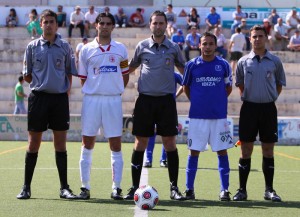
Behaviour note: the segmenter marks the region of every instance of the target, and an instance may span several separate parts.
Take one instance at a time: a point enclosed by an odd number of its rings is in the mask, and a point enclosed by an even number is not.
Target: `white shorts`
[[[222,150],[228,149],[233,147],[234,145],[232,138],[232,136],[227,119],[190,119],[189,125],[187,145],[188,145],[188,149],[202,152],[207,150],[207,144],[210,144],[212,151],[215,152]]]
[[[96,136],[102,127],[103,131],[103,135],[107,138],[116,137],[122,136],[122,132],[123,126],[122,127],[123,122],[122,101],[121,96],[113,96],[91,95],[84,95],[82,105],[81,117],[82,135],[89,136]]]

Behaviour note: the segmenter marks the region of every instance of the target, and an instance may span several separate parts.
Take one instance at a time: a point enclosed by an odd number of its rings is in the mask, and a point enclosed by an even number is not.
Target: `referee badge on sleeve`
[[[56,62],[56,66],[59,67],[61,66],[62,62],[60,59],[57,59]]]
[[[166,65],[170,65],[171,61],[170,58],[166,58]]]

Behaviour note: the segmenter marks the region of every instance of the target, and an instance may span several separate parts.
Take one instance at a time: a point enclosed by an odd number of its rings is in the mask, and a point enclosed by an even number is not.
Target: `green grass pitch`
[[[276,146],[275,151],[275,172],[274,187],[283,200],[282,204],[263,200],[264,180],[261,169],[262,159],[260,146],[255,146],[252,158],[252,167],[248,182],[248,201],[242,202],[218,202],[219,186],[219,176],[217,168],[217,154],[209,151],[200,154],[197,176],[195,184],[196,201],[173,201],[169,199],[169,186],[167,169],[159,167],[161,144],[157,144],[154,151],[153,168],[148,169],[148,183],[157,189],[160,197],[159,203],[154,210],[138,212],[133,201],[115,201],[110,199],[111,187],[110,152],[108,143],[97,143],[93,156],[93,161],[91,175],[91,199],[87,201],[75,200],[71,201],[59,198],[59,181],[55,163],[53,145],[49,142],[43,142],[40,150],[37,164],[32,183],[32,198],[28,200],[17,200],[16,196],[19,192],[23,183],[24,173],[24,159],[27,142],[19,142],[9,141],[0,143],[0,182],[1,190],[0,217],[29,216],[33,217],[52,216],[58,217],[63,216],[81,217],[98,216],[167,216],[173,217],[180,216],[219,216],[241,217],[250,216],[300,216],[300,146]],[[69,142],[68,147],[68,178],[70,186],[74,193],[79,193],[81,186],[78,166],[81,144]],[[238,186],[238,161],[240,152],[239,148],[233,148],[228,151],[231,169],[230,178],[230,190],[233,196]],[[124,143],[122,147],[124,160],[124,168],[122,186],[124,194],[131,185],[130,163],[133,144]],[[188,152],[186,145],[180,144],[178,147],[180,160],[179,185],[181,191],[185,191],[185,169]]]

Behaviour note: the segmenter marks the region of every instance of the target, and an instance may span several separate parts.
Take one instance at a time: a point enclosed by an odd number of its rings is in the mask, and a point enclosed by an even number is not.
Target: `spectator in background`
[[[175,31],[177,27],[176,28],[177,15],[173,12],[173,8],[172,4],[168,4],[167,8],[167,12],[166,10],[165,14],[167,18],[167,25],[168,23],[166,31],[168,37],[171,38],[171,37]]]
[[[128,24],[130,24],[127,26],[132,27],[145,27],[146,25],[146,24],[143,17],[142,13],[142,9],[141,8],[137,8],[135,13],[133,13],[130,17]]]
[[[210,10],[210,14],[208,14],[208,17],[207,15],[205,22],[206,20],[206,31],[210,31],[216,28],[217,28],[221,21],[221,17],[220,16],[216,11],[215,7],[211,7]]]
[[[58,28],[59,27],[66,27],[66,14],[63,10],[63,6],[62,5],[58,5],[57,8],[57,13],[56,11],[57,17]]]
[[[286,19],[286,23],[290,28],[290,30],[295,29],[299,26],[300,20],[299,16],[298,16],[296,7],[293,7],[291,11],[287,14]]]
[[[186,61],[189,61],[190,59],[189,51],[194,50],[199,51],[199,55],[201,55],[201,51],[199,47],[200,39],[201,36],[198,32],[197,34],[197,30],[196,26],[192,26],[191,29],[191,33],[189,33],[186,37],[186,47],[184,49]]]
[[[234,34],[235,32],[236,27],[238,27],[241,23],[242,18],[246,18],[246,14],[242,12],[242,10],[240,9],[242,9],[241,5],[239,5],[236,7],[236,11],[234,12],[233,12],[232,16],[233,20],[233,24],[231,26],[231,34]]]
[[[243,55],[243,49],[246,43],[245,37],[244,36],[241,32],[241,30],[238,26],[235,30],[235,33],[231,36],[228,50],[231,54],[230,58],[233,75],[235,74],[236,66],[238,61]]]
[[[70,18],[70,23],[68,31],[68,35],[70,39],[72,36],[72,32],[73,28],[80,28],[81,37],[83,38],[84,34],[84,15],[81,11],[81,10],[80,6],[76,6],[75,9],[75,11],[71,13]]]
[[[123,8],[119,7],[118,10],[117,14],[115,14],[114,19],[115,17],[116,25],[114,25],[118,28],[119,27],[123,27],[123,28],[127,27],[127,23],[128,19],[126,14],[124,12]]]
[[[110,13],[110,9],[107,5],[104,9],[104,13]]]
[[[289,43],[287,47],[289,49],[292,51],[300,51],[300,30],[298,29],[296,29],[294,34],[291,38]]]
[[[217,38],[217,46],[216,51],[218,54],[218,56],[220,56],[225,59],[227,58],[227,52],[228,54],[226,40],[225,36],[221,33],[221,29],[218,27],[214,29],[214,33]]]
[[[269,15],[268,20],[269,20],[271,25],[272,25],[273,28],[277,23],[278,18],[280,18],[280,17],[277,13],[275,8],[271,10],[271,14]]]
[[[31,37],[31,39],[33,39],[40,36],[42,33],[43,32],[40,25],[39,20],[38,14],[36,10],[37,9],[32,9],[30,13],[29,14],[29,21],[26,23],[27,29]]]
[[[88,39],[90,36],[89,32],[90,28],[95,28],[95,22],[98,15],[98,12],[94,10],[94,6],[90,6],[89,9],[89,11],[85,13],[85,32]]]
[[[6,18],[6,27],[16,27],[18,24],[18,17],[16,13],[16,10],[13,8],[11,8],[9,14]]]
[[[270,23],[269,19],[265,18],[263,21],[263,25],[266,30],[268,38],[267,43],[269,45],[268,50],[273,50],[272,35],[272,25]]]
[[[200,29],[200,17],[197,12],[197,9],[193,7],[190,9],[190,13],[189,13],[186,18],[187,20],[187,30],[190,30],[192,26],[194,26],[198,29]]]
[[[27,96],[24,92],[23,86],[24,80],[23,76],[22,75],[18,77],[18,82],[15,87],[15,93],[14,91],[15,97],[15,105],[14,114],[26,114],[26,110],[24,100]]]
[[[183,46],[185,42],[185,39],[183,33],[181,29],[177,29],[177,32],[172,35],[171,40],[172,41],[178,44],[181,50],[183,50]]]
[[[250,51],[251,47],[250,40],[249,36],[250,38],[250,27],[248,26],[245,18],[243,18],[242,20],[241,18],[241,23],[238,27],[240,28],[242,33],[244,34],[246,42],[246,51]]]
[[[75,53],[76,59],[76,65],[78,69],[78,67],[79,55],[80,51],[84,45],[88,43],[88,40],[85,36],[82,40],[82,42],[78,43],[76,47]]]
[[[286,50],[287,44],[289,40],[289,36],[288,36],[290,29],[290,27],[288,25],[284,24],[282,18],[278,18],[277,23],[274,27],[275,36],[276,42],[280,44],[280,50]]]

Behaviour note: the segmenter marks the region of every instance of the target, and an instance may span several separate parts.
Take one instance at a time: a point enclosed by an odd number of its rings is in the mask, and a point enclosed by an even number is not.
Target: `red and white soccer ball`
[[[157,205],[159,200],[159,196],[157,190],[153,187],[149,185],[143,185],[145,186],[140,186],[136,191],[134,195],[134,201],[137,206],[143,210],[148,210],[152,209]]]

